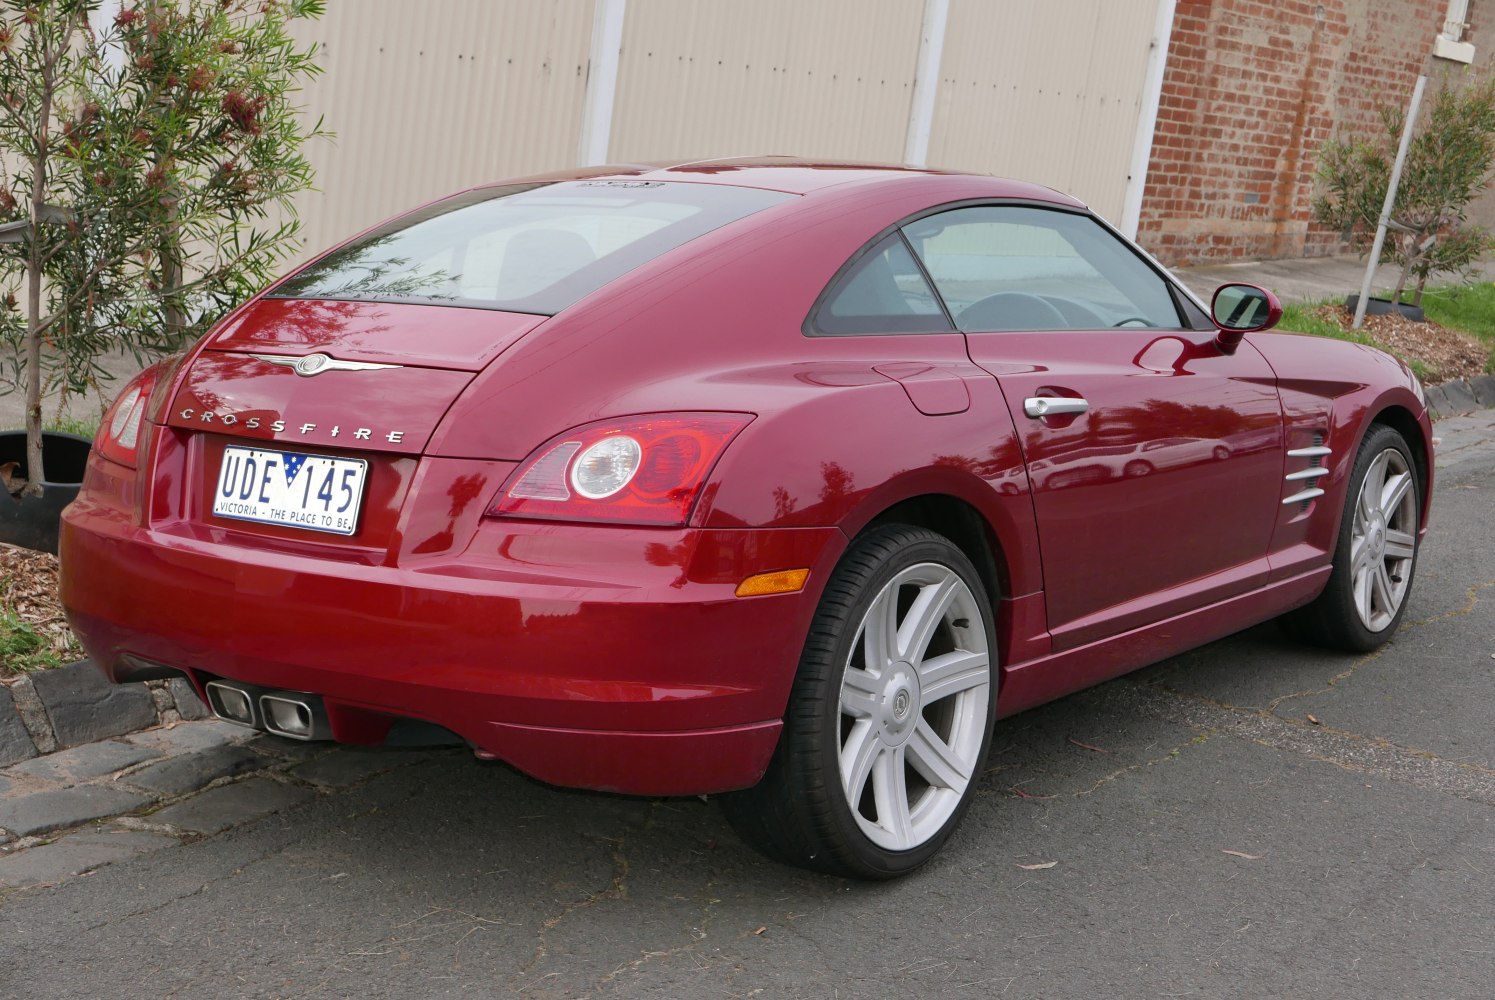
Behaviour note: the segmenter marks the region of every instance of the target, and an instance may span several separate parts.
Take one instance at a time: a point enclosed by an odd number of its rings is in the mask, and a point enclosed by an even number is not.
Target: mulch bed
[[[8,611],[46,640],[51,649],[60,655],[77,653],[78,646],[65,618],[59,598],[58,561],[56,556],[6,544],[0,542],[0,610]],[[0,660],[0,679],[16,672]]]
[[[1429,385],[1460,378],[1472,378],[1483,374],[1490,357],[1490,347],[1467,335],[1429,322],[1417,323],[1396,314],[1365,316],[1362,332],[1400,357],[1417,359],[1426,367]],[[1314,311],[1316,316],[1347,331],[1351,329],[1353,314],[1342,306],[1326,305]]]

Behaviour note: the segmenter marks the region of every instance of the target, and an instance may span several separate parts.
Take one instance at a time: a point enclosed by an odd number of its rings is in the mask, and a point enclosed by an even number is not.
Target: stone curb
[[[209,718],[209,713],[188,682],[178,679],[119,685],[111,684],[91,662],[84,660],[55,669],[26,674],[0,686],[0,767],[64,749],[171,723]]]
[[[1467,414],[1480,409],[1495,408],[1495,374],[1484,374],[1471,379],[1455,379],[1424,390],[1431,416],[1434,420]]]

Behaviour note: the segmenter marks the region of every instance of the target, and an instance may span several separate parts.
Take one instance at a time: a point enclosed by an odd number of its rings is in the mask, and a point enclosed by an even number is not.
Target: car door
[[[917,219],[903,229],[966,340],[971,359],[999,379],[1030,474],[1041,549],[1046,609],[1056,651],[1146,624],[1256,588],[1267,579],[1266,555],[1280,500],[1283,465],[1280,404],[1273,371],[1249,342],[1228,356],[1214,348],[1214,329],[1191,329],[1168,282],[1124,242],[1085,213],[1019,204],[967,206]]]

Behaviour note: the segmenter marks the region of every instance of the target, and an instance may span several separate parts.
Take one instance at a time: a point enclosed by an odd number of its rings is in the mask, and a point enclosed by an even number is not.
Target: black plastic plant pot
[[[1389,299],[1372,297],[1367,302],[1366,315],[1385,315],[1397,313],[1409,321],[1421,323],[1426,321],[1424,311],[1421,307],[1405,303],[1394,303]],[[1350,294],[1347,298],[1345,304],[1347,310],[1353,314],[1359,301],[1359,294]]]
[[[43,453],[47,478],[42,483],[43,495],[16,498],[0,492],[0,541],[43,552],[57,553],[61,512],[79,493],[91,444],[89,439],[61,432],[43,432]],[[24,431],[0,431],[0,464],[17,462],[14,478],[27,478],[26,435]]]

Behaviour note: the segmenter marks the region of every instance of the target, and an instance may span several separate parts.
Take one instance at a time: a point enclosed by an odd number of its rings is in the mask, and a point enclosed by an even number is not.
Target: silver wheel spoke
[[[1371,569],[1372,579],[1372,611],[1375,611],[1374,605],[1379,603],[1379,610],[1387,614],[1393,613],[1396,605],[1393,599],[1393,588],[1385,567],[1384,563],[1379,562]]]
[[[864,665],[867,669],[879,672],[897,659],[896,587],[889,587],[878,595],[869,608],[863,626]]]
[[[877,706],[879,687],[878,680],[873,674],[855,667],[847,666],[841,693],[841,706],[843,711],[859,719],[870,717],[874,712]]]
[[[1409,559],[1415,554],[1415,540],[1412,535],[1404,531],[1388,530],[1387,534],[1386,549],[1387,557],[1397,559]]]
[[[907,662],[915,663],[922,659],[931,639],[942,622],[956,592],[959,578],[952,573],[938,583],[922,587],[899,628],[897,637],[899,658]]]
[[[1390,478],[1383,487],[1380,496],[1380,507],[1389,519],[1395,514],[1402,501],[1406,496],[1411,486],[1411,473],[1402,473]]]
[[[848,800],[854,808],[861,798],[869,775],[879,754],[886,750],[878,739],[875,727],[867,720],[859,720],[853,726],[840,755],[840,765],[843,787],[846,791]]]
[[[963,791],[970,777],[970,767],[966,762],[958,758],[955,752],[933,729],[927,722],[921,720],[906,746],[906,751],[909,762],[931,785],[951,789],[958,792]]]
[[[1385,483],[1386,469],[1389,457],[1384,453],[1375,459],[1367,470],[1361,487],[1360,500],[1361,507],[1367,516],[1373,515],[1379,509],[1377,505]]]
[[[923,705],[931,705],[945,698],[989,682],[989,655],[984,651],[957,650],[919,663],[917,667],[922,687]]]
[[[1350,566],[1358,572],[1365,560],[1368,553],[1366,536],[1362,534],[1351,534]]]
[[[912,823],[906,781],[904,756],[902,748],[891,748],[877,757],[873,770],[873,788],[878,822],[891,836],[898,849],[904,849],[913,846]]]
[[[1352,578],[1354,598],[1356,607],[1363,621],[1369,626],[1373,614],[1371,604],[1371,581],[1374,574],[1374,567],[1363,565],[1358,567]]]

